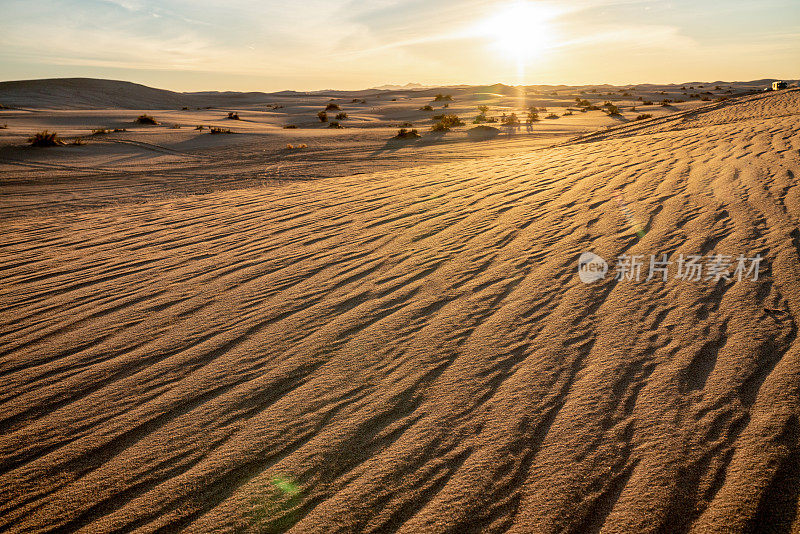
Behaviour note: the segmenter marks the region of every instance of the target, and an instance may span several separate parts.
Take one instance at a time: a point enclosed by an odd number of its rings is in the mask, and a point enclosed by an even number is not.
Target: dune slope
[[[782,533],[799,531],[800,461],[800,282],[799,91],[784,91],[710,107],[678,121],[637,123],[546,150],[431,166],[55,215],[3,220],[0,301],[0,429],[0,530],[85,531],[506,532],[748,532],[769,526]],[[613,280],[584,285],[577,276],[577,257],[586,250],[614,262],[621,254],[759,254],[765,258],[759,280]]]

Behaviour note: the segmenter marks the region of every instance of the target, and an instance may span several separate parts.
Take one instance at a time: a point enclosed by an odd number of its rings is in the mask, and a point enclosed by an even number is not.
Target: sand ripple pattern
[[[0,261],[0,530],[54,532],[213,532],[750,532],[769,525],[779,532],[798,532],[800,483],[800,281],[799,92],[786,91],[711,107],[679,122],[624,127],[567,145],[470,161],[54,215],[4,220]],[[757,281],[581,284],[576,273],[577,257],[587,249],[611,259],[622,253],[762,253],[769,271]],[[612,198],[621,192],[648,231],[639,241]],[[296,492],[275,481],[291,481]]]

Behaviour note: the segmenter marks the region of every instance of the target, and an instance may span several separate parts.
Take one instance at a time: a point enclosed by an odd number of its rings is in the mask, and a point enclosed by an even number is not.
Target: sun
[[[519,63],[525,63],[542,55],[546,50],[554,45],[550,20],[556,15],[554,8],[541,3],[522,1],[518,1],[507,5],[480,24],[480,30],[491,42],[493,48],[507,57]]]

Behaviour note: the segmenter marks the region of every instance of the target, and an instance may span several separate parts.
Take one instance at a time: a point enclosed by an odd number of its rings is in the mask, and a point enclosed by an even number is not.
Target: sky
[[[413,82],[428,85],[484,84],[586,84],[679,83],[695,81],[740,81],[767,78],[800,79],[800,0],[540,0],[258,0],[0,0],[0,80],[69,77],[88,77],[124,80],[176,91],[224,90],[251,91],[354,89]]]

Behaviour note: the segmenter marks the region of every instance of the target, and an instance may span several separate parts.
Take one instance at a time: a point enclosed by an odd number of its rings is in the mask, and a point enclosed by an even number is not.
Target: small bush
[[[86,144],[86,143],[83,139],[79,138],[75,138],[74,140],[69,143],[69,145],[74,146],[82,146]]]
[[[195,130],[203,130],[204,128],[204,126],[203,125],[199,125],[195,127]]]
[[[533,111],[529,111],[526,119],[526,123],[531,124],[540,120],[538,115],[539,114]]]
[[[559,117],[555,113],[551,113],[544,118],[548,119],[558,119]]]
[[[607,104],[606,107],[609,115],[612,116],[619,116],[620,114],[619,108],[616,105],[612,104]]]
[[[453,114],[449,115],[444,115],[439,118],[437,123],[432,126],[431,130],[436,132],[441,131],[445,132],[456,126],[460,126],[464,124],[462,120],[456,115]]]
[[[187,110],[191,109],[187,106],[185,106],[181,108],[183,109],[181,110]]]
[[[328,127],[329,128],[341,129],[342,127],[338,122],[334,121],[331,121]]]
[[[58,136],[56,132],[50,132],[46,130],[37,133],[28,139],[28,143],[35,147],[51,147],[64,145],[64,143]]]
[[[337,111],[341,110],[340,106],[338,104],[332,103],[328,103],[325,109],[325,111],[330,111],[334,110]]]
[[[180,129],[181,127],[181,125],[177,124],[172,124],[174,125],[170,126],[170,129]]]
[[[395,138],[400,139],[410,139],[419,138],[420,136],[416,129],[408,130],[405,128],[401,128]]]
[[[642,105],[649,106],[649,105],[653,105],[653,102],[649,100],[647,100],[642,102]]]
[[[436,95],[435,96],[434,101],[452,101],[453,99],[452,95],[448,94],[444,95],[442,94],[438,94]]]
[[[348,119],[348,116],[346,112],[339,112],[338,114],[337,112],[336,119],[339,120],[344,120]]]
[[[477,108],[479,111],[480,115],[484,115],[484,116],[488,113],[489,109],[489,107],[485,105],[481,105]]]
[[[240,120],[240,116],[239,118],[238,112],[228,112],[227,117],[227,119],[236,120]]]
[[[433,110],[432,106],[428,105],[425,105],[421,107],[420,106],[419,110],[424,111],[433,111]]]
[[[403,128],[408,128],[413,127],[413,123],[407,121],[405,122],[400,123],[398,127]]]
[[[633,120],[644,120],[652,118],[652,115],[650,114],[640,114]]]
[[[128,130],[124,128],[114,128],[113,132],[117,133],[120,132],[125,132]]]
[[[156,119],[151,116],[145,114],[138,116],[135,121],[137,124],[148,125],[156,125],[160,124],[156,121]]]
[[[326,112],[325,111],[321,111],[317,113],[318,119],[323,123],[328,122],[328,117]]]
[[[296,125],[292,124],[288,124],[283,126],[284,129],[297,129],[298,127]]]
[[[100,128],[98,129],[93,129],[91,135],[101,135],[110,133],[110,130],[104,128]]]
[[[228,129],[219,127],[210,127],[210,134],[230,134],[232,130]]]
[[[570,110],[566,111],[562,116],[572,116],[573,114],[574,113]]]
[[[520,122],[516,114],[517,113],[511,113],[510,115],[506,116],[504,115],[501,122],[506,125],[511,126],[516,126],[520,124]]]

